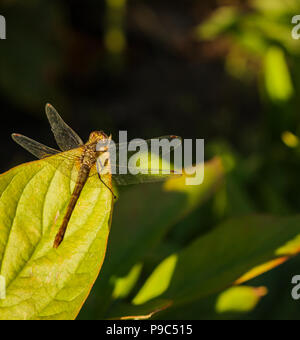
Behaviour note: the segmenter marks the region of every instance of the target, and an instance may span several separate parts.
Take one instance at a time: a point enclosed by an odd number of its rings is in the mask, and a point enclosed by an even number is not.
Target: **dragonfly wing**
[[[82,146],[75,149],[64,152],[59,151],[48,147],[29,138],[19,134],[13,134],[12,137],[14,141],[38,158],[42,159],[46,162],[52,167],[63,175],[69,180],[75,183],[77,181],[80,168],[81,164],[81,158],[84,151]],[[98,188],[100,184],[99,185],[98,173],[95,166],[91,170],[90,174],[91,180],[89,186],[93,187]]]
[[[135,175],[129,174],[120,174],[112,175],[112,178],[115,184],[119,186],[137,184],[148,183],[161,182],[167,180],[165,179],[181,176],[181,174],[173,172],[175,173],[163,173],[155,175],[153,174],[139,174]]]
[[[101,163],[98,158],[97,163],[97,171],[100,176],[108,173],[112,175],[112,179],[115,184],[119,186],[137,184],[148,183],[161,182],[167,179],[181,176],[182,172],[171,169],[146,169],[138,168],[139,172],[137,173],[136,168],[128,167],[123,167],[119,165],[111,166],[107,167],[103,167],[103,163]],[[126,173],[123,172],[126,170]]]
[[[54,108],[54,107],[47,103],[46,108],[46,114],[48,118],[53,133],[56,141],[58,145],[62,151],[66,151],[77,148],[79,146],[83,145],[83,141],[81,139],[63,120],[58,113]]]
[[[14,141],[28,151],[35,156],[40,159],[50,156],[55,155],[61,152],[54,149],[48,147],[44,145],[25,136],[18,134],[13,134],[12,137]]]

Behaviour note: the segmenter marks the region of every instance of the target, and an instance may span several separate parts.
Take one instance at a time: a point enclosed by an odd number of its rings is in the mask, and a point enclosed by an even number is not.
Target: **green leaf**
[[[216,307],[216,311],[219,313],[228,313],[232,312],[237,313],[243,313],[248,312],[254,309],[257,305],[261,298],[267,294],[267,291],[265,287],[258,287],[258,288],[246,286],[238,286],[236,287],[232,287],[220,294],[217,300]]]
[[[99,272],[105,255],[111,217],[112,203],[112,194],[101,185],[95,186],[92,182],[98,180],[91,178],[87,183],[81,195],[72,217],[64,240],[57,250],[52,247],[55,235],[64,216],[75,183],[45,160],[21,165],[0,176],[0,274],[6,278],[6,299],[0,301],[0,319],[74,319],[84,303]]]
[[[275,102],[279,102],[286,101],[290,99],[294,93],[294,89],[291,78],[288,66],[285,57],[283,50],[277,47],[271,47],[267,53],[265,59],[265,84],[267,92],[271,100]],[[276,70],[276,72],[273,71]]]
[[[169,286],[176,266],[177,260],[177,256],[178,255],[174,254],[161,263],[155,270],[149,279],[143,287],[139,292],[132,302],[136,305],[142,304],[150,300],[155,297],[160,296]]]
[[[240,217],[229,220],[203,237],[200,237],[185,249],[164,260],[146,281],[134,300],[139,299],[143,302],[155,302],[154,297],[173,302],[171,307],[180,308],[184,312],[184,306],[196,301],[201,305],[201,300],[219,292],[235,284],[239,284],[249,280],[277,266],[296,254],[300,252],[300,216],[283,218],[277,217],[253,215],[255,216]],[[163,272],[159,269],[163,267],[170,267],[170,258],[176,258],[176,265]],[[165,281],[169,282],[168,287],[164,286],[164,291],[159,291],[157,287]],[[168,313],[168,309],[162,316]]]
[[[191,301],[183,306],[176,306],[172,307],[172,303],[170,301],[168,306],[163,310],[156,312],[159,314],[151,316],[152,318],[173,320],[176,319],[180,319],[219,320],[248,319],[250,313],[256,311],[256,306],[263,307],[262,304],[266,303],[266,299],[262,300],[269,292],[265,286],[259,286],[255,287],[251,286],[234,286],[217,293],[207,296],[207,297]],[[144,308],[150,304],[155,305],[155,302],[159,303],[159,299],[155,299],[140,306],[136,306],[134,307]]]
[[[296,15],[293,13],[298,13],[299,9],[299,2],[296,0],[282,1],[266,0],[262,1],[258,0],[252,0],[251,3],[252,7],[260,11],[266,16],[272,16],[279,17],[285,15]]]
[[[145,320],[149,319],[158,313],[170,307],[173,302],[165,300],[159,300],[151,301],[147,303],[142,305],[136,306],[130,305],[132,304],[122,302],[115,305],[113,309],[109,311],[106,317],[109,319],[115,319],[126,320],[130,319],[139,320]]]
[[[261,274],[266,271],[281,263],[289,257],[299,252],[300,238],[300,220],[299,216],[283,218],[277,217],[253,215],[254,216],[240,217],[229,220],[208,234],[195,240],[191,245],[179,253],[177,265],[170,285],[163,298],[175,298],[178,303],[210,294],[237,282],[246,282],[240,278],[248,274],[247,280]],[[270,267],[266,264],[273,263]]]
[[[139,263],[132,267],[132,268],[129,273],[126,277],[118,278],[112,277],[112,279],[114,286],[113,297],[114,299],[125,298],[127,297],[136,283],[141,273],[142,267],[142,265],[143,264]]]
[[[185,186],[185,176],[178,178],[169,180],[163,184],[147,184],[130,188],[121,194],[115,208],[114,222],[110,238],[110,245],[107,258],[103,266],[101,280],[98,280],[88,303],[88,310],[82,312],[81,318],[90,318],[86,315],[91,312],[93,317],[102,318],[107,317],[107,311],[114,300],[115,286],[116,282],[120,282],[125,284],[126,295],[128,294],[127,285],[127,281],[121,279],[128,277],[133,267],[144,262],[145,257],[159,245],[168,231],[172,228],[172,226],[211,196],[222,181],[224,175],[224,171],[222,163],[218,157],[205,164],[205,176],[204,181],[201,185],[193,186]],[[122,289],[119,285],[118,290]],[[117,281],[118,277],[121,281]]]
[[[197,38],[206,40],[210,40],[215,38],[221,34],[228,31],[232,29],[237,22],[240,15],[236,8],[228,6],[224,7],[221,7],[216,10],[210,18],[196,28],[196,34]]]

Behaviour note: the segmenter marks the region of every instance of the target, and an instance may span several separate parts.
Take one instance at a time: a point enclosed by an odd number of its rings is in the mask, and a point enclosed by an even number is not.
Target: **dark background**
[[[231,204],[217,220],[251,211],[284,215],[298,213],[300,205],[299,187],[300,159],[299,144],[288,145],[283,137],[286,130],[296,138],[299,133],[299,108],[300,42],[291,40],[291,18],[300,4],[292,1],[285,6],[278,6],[280,1],[260,0],[263,9],[249,1],[173,0],[127,0],[87,1],[29,0],[1,0],[0,13],[7,18],[7,40],[0,41],[0,90],[1,116],[0,133],[1,153],[0,166],[1,172],[33,158],[11,140],[10,134],[17,131],[50,146],[56,147],[44,112],[45,103],[50,102],[82,138],[86,140],[91,131],[100,129],[117,136],[119,130],[127,130],[129,139],[138,137],[147,138],[174,133],[185,138],[204,138],[206,142],[206,160],[216,155],[234,161],[235,169],[229,176],[233,184]],[[289,294],[291,276],[299,274],[299,260],[295,259],[265,276],[273,289],[263,305],[252,318],[293,318],[299,309],[295,304],[286,306],[287,297],[280,306],[280,301]],[[198,33],[201,26],[223,6],[233,6],[239,13],[229,24],[222,15],[218,32],[208,38]],[[268,72],[268,62],[276,66],[277,73]],[[205,223],[212,223],[206,215]]]
[[[103,1],[50,1],[29,1],[24,4],[19,1],[12,1],[2,6],[7,22],[7,40],[1,42],[1,135],[6,157],[2,158],[1,169],[6,170],[18,160],[23,161],[24,153],[11,142],[9,136],[11,132],[21,132],[49,145],[54,146],[44,114],[44,104],[50,102],[82,137],[86,139],[90,131],[100,129],[117,136],[119,130],[127,130],[130,138],[147,138],[174,133],[186,138],[227,138],[238,146],[242,130],[254,129],[260,121],[258,96],[255,88],[241,87],[239,82],[227,76],[224,70],[222,56],[225,51],[212,44],[198,42],[193,35],[194,27],[218,5],[211,1],[150,1],[129,1],[126,8],[115,9]],[[109,49],[105,40],[111,30],[115,30],[124,37],[124,46],[116,51]]]

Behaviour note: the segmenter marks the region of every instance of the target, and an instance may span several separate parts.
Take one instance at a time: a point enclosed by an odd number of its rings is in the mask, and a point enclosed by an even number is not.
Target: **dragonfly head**
[[[109,137],[102,131],[95,131],[90,134],[88,143],[96,143],[94,142],[99,143],[97,142],[107,140],[111,137]]]

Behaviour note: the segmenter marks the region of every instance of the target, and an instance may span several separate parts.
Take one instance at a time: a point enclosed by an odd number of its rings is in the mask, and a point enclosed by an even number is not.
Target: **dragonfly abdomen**
[[[88,179],[90,171],[90,168],[86,165],[82,165],[79,172],[76,184],[69,203],[67,209],[67,211],[65,215],[61,226],[55,238],[54,242],[53,247],[56,248],[60,245],[63,240],[69,223],[72,215],[81,193]]]

